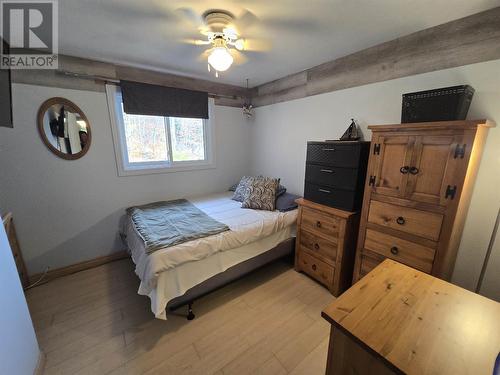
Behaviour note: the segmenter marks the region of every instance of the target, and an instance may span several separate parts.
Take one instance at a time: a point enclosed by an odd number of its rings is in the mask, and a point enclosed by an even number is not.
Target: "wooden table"
[[[473,375],[492,374],[495,360],[500,350],[500,304],[424,273],[391,260],[387,259],[323,310],[322,315],[332,325],[327,367],[327,374],[419,374],[454,375],[469,374]]]

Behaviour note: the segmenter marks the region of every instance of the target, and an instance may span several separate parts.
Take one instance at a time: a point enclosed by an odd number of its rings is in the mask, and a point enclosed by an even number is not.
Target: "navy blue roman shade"
[[[204,92],[154,85],[129,81],[120,81],[124,111],[129,114],[149,115],[173,117],[196,118],[208,119],[208,93]]]

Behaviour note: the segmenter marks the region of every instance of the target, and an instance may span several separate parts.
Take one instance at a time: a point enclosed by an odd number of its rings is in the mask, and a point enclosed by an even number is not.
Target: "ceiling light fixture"
[[[213,41],[213,48],[208,57],[208,62],[216,71],[216,73],[226,71],[232,64],[234,59],[233,58],[227,47],[227,44],[224,38],[220,36],[216,36]]]

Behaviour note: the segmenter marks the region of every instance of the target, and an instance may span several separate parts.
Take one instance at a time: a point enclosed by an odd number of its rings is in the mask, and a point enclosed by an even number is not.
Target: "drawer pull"
[[[315,272],[317,268],[317,267],[314,263],[312,266],[312,268]]]
[[[404,166],[400,168],[400,172],[403,174],[407,174],[408,173],[410,168],[408,167],[410,166]]]
[[[398,217],[396,221],[398,223],[396,224],[403,225],[405,224],[405,220],[404,218],[400,216],[401,217]]]
[[[391,248],[390,251],[393,255],[397,255],[399,252],[399,251],[398,247],[395,246]]]
[[[321,189],[321,188],[317,190],[320,192],[327,193],[331,193],[331,191],[325,189]]]
[[[320,245],[317,243],[315,243],[314,246],[315,249],[318,250],[320,249]]]
[[[415,175],[419,173],[419,169],[415,167],[411,167],[409,171],[412,175]]]
[[[326,173],[334,173],[334,171],[329,169],[322,169],[319,171]]]
[[[326,151],[335,151],[335,148],[324,148],[321,150]]]
[[[316,222],[316,227],[319,228],[323,227],[322,226],[321,222],[319,221]]]

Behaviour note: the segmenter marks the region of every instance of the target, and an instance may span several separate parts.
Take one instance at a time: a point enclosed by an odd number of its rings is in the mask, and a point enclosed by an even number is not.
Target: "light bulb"
[[[226,47],[217,47],[212,50],[208,58],[209,64],[217,71],[226,71],[230,67],[233,62],[233,58],[229,52]]]

